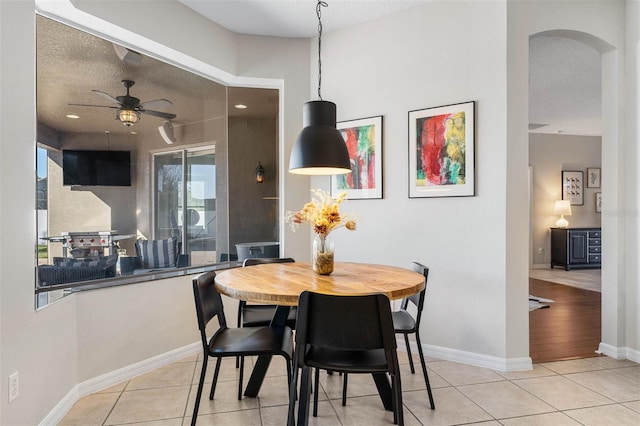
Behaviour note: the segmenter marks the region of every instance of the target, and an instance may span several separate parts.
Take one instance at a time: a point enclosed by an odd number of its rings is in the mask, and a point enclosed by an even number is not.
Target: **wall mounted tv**
[[[130,151],[103,151],[81,150],[63,150],[63,185],[68,186],[72,185],[85,186],[131,186],[131,166]]]

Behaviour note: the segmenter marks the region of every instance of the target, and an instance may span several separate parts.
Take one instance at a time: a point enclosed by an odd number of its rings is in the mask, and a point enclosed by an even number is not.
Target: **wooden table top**
[[[380,293],[384,294],[391,300],[400,299],[419,292],[425,287],[425,281],[423,275],[408,269],[390,266],[369,264],[336,262],[332,275],[318,275],[313,272],[311,264],[300,262],[282,263],[263,264],[226,270],[217,274],[215,278],[216,287],[219,292],[233,298],[252,302],[293,306],[297,305],[299,295],[305,290],[334,295],[364,295]]]

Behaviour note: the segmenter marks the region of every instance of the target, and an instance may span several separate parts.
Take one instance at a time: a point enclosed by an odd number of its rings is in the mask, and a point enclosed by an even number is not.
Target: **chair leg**
[[[216,365],[213,380],[209,398],[211,400],[213,400],[216,386],[220,368],[221,363],[221,359],[222,358],[218,357],[216,363]]]
[[[435,408],[435,406],[431,388],[423,353],[419,335],[420,334],[416,333],[416,341],[418,348],[419,355],[421,364],[426,385],[429,399],[431,408],[433,411]]]
[[[408,334],[404,333],[404,337],[407,351],[407,353],[409,360],[411,374],[415,374],[414,364],[413,361],[412,356]]]
[[[204,354],[203,364],[201,372],[197,391],[195,401],[194,408],[192,416],[191,425],[195,426],[200,403],[201,395],[205,379],[206,369],[207,368],[208,354]]]
[[[318,404],[319,384],[319,377],[320,369],[316,368],[315,371],[315,377],[314,400],[313,417],[317,417]]]
[[[237,316],[237,328],[240,328],[242,323],[242,315],[243,309],[247,302],[243,301],[239,301]],[[240,364],[240,357],[236,357],[236,368],[239,368]]]
[[[348,377],[348,373],[344,373],[343,378],[343,383],[342,402],[342,406],[346,406],[347,392]]]
[[[402,396],[401,380],[400,375],[398,369],[397,372],[392,378],[392,388],[394,407],[394,424],[398,424],[400,426],[404,425],[403,405]]]
[[[308,425],[309,421],[310,391],[311,392],[311,367],[304,367],[302,370],[300,397],[298,412],[298,418],[297,425]]]
[[[240,359],[239,384],[238,382],[238,400],[241,400],[242,398],[243,376],[244,370],[244,360],[245,360],[244,356],[241,356]]]
[[[292,377],[290,381],[289,392],[289,401],[287,422],[287,426],[295,426],[295,402],[297,398],[297,380],[299,367],[295,364],[294,364]]]

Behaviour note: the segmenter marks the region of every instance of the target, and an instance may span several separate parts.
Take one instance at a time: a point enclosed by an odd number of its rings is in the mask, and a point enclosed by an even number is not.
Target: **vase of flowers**
[[[336,229],[344,227],[352,231],[356,229],[356,222],[351,217],[340,212],[340,204],[345,200],[346,192],[343,192],[334,198],[326,192],[321,190],[312,190],[313,194],[312,200],[303,207],[302,210],[294,212],[289,211],[286,215],[286,220],[290,222],[293,230],[297,229],[298,225],[304,222],[308,223],[312,228],[315,234],[312,257],[313,270],[318,274],[323,275],[328,275],[332,273],[334,268],[334,245],[333,240],[329,238],[329,234]]]
[[[334,266],[334,243],[332,238],[324,235],[317,234],[314,238],[312,256],[312,264],[314,272],[320,275],[329,275],[333,272]]]

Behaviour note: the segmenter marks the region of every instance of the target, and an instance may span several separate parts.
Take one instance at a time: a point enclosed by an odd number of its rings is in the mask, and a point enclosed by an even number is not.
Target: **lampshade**
[[[290,155],[289,172],[296,174],[309,175],[323,175],[346,174],[351,172],[350,160],[346,144],[340,133],[336,128],[336,105],[332,102],[320,100],[307,102],[303,107],[303,128],[297,138]]]
[[[556,200],[554,206],[554,214],[561,216],[556,222],[556,226],[559,228],[567,228],[569,224],[567,220],[564,217],[564,215],[572,215],[570,201],[568,200]]]
[[[121,121],[124,125],[129,127],[136,123],[139,119],[139,112],[134,110],[126,109],[120,109],[117,114],[117,119]]]
[[[571,207],[570,202],[569,200],[557,200],[555,201],[554,210],[554,214],[557,215],[568,215],[566,216],[572,215]]]

